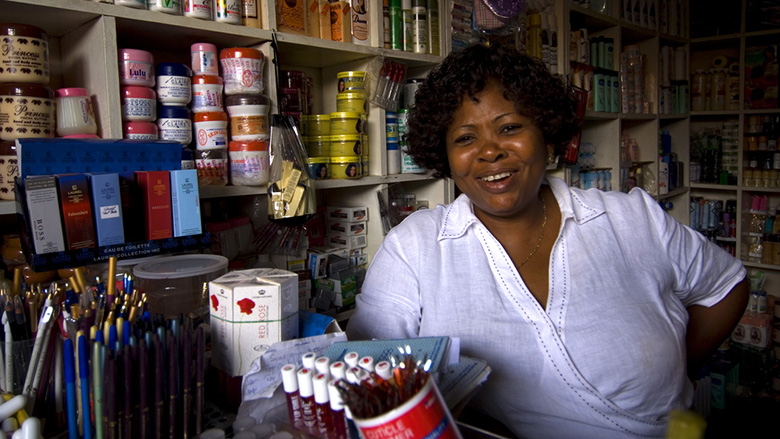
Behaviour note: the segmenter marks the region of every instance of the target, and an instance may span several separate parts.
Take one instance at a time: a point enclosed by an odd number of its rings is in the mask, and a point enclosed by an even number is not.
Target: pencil
[[[82,420],[83,425],[84,439],[92,439],[90,399],[89,394],[89,355],[86,337],[82,331],[79,331],[78,336],[79,379],[81,383]]]
[[[194,434],[199,435],[202,431],[202,418],[205,396],[204,385],[205,363],[205,339],[203,327],[201,324],[196,331],[196,345],[195,382],[195,424],[196,426]]]
[[[102,415],[103,409],[102,380],[101,353],[102,341],[93,340],[92,363],[93,389],[93,395],[95,419],[95,439],[103,439],[103,428]]]
[[[148,395],[148,349],[145,338],[139,339],[138,359],[139,371],[138,369],[139,387],[139,436],[137,437],[144,438],[149,437],[149,418]]]
[[[133,379],[132,355],[130,346],[127,343],[123,348],[123,356],[124,362],[123,366],[124,396],[124,438],[127,439],[133,438],[133,393],[133,388],[136,384]]]
[[[169,423],[168,425],[169,439],[178,439],[176,433],[176,428],[178,424],[177,419],[177,404],[178,394],[177,390],[178,374],[178,355],[176,338],[171,334],[167,337],[168,363],[168,417]]]
[[[6,311],[2,316],[2,323],[4,327],[5,341],[5,391],[9,393],[14,393],[13,382],[14,365],[13,358],[13,344],[14,338],[12,333],[11,324],[9,320],[9,313]]]
[[[67,406],[68,423],[69,439],[79,439],[76,404],[75,385],[75,364],[73,346],[73,342],[69,339],[65,339],[64,344],[64,363],[66,388]]]
[[[164,422],[164,395],[164,361],[162,344],[160,339],[156,335],[153,337],[154,357],[154,398],[153,402],[154,412],[154,438],[163,438]]]
[[[191,388],[192,376],[192,327],[186,324],[182,336],[182,341],[181,345],[182,353],[182,439],[190,439],[190,422],[191,418],[190,413],[192,402]]]

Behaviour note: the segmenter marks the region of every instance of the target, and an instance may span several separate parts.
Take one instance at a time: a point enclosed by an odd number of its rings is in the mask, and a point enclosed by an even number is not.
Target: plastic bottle
[[[724,68],[719,68],[712,74],[711,83],[711,110],[716,111],[721,111],[725,109],[726,87],[726,74]]]
[[[412,13],[412,28],[413,50],[414,53],[428,53],[428,32],[426,0],[413,0]]]
[[[390,41],[391,49],[398,50],[403,50],[404,46],[404,25],[402,15],[401,0],[389,0],[389,15]]]
[[[413,29],[412,6],[412,0],[401,0],[401,14],[403,26],[403,50],[407,52],[414,52],[413,37]]]
[[[439,10],[438,0],[428,0],[427,3],[428,47],[428,53],[434,55],[440,55],[440,33]]]

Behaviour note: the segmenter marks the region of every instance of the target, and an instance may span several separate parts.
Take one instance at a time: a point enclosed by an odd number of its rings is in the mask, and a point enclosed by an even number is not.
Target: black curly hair
[[[486,46],[479,43],[457,52],[452,53],[426,77],[415,94],[414,104],[410,111],[404,136],[410,154],[418,165],[433,171],[434,176],[441,178],[451,176],[446,147],[446,133],[455,113],[465,95],[472,99],[494,80],[504,87],[504,98],[515,102],[517,112],[532,119],[541,130],[545,143],[554,145],[555,154],[560,155],[580,128],[582,121],[576,117],[576,102],[573,95],[563,82],[549,72],[542,62],[500,45]]]

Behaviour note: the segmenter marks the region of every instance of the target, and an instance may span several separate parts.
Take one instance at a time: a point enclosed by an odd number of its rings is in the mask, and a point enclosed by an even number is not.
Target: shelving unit
[[[646,91],[650,106],[648,113],[615,113],[588,111],[581,141],[596,144],[596,168],[610,169],[612,189],[620,188],[620,168],[626,164],[620,161],[621,134],[624,133],[637,140],[639,148],[639,162],[648,166],[656,177],[659,173],[659,130],[668,130],[672,138],[672,149],[686,169],[689,162],[688,145],[689,119],[687,114],[661,114],[658,103],[660,67],[658,60],[661,46],[683,47],[688,52],[688,38],[660,33],[658,27],[646,28],[627,21],[620,17],[620,1],[608,1],[606,12],[598,12],[580,6],[569,0],[556,2],[556,10],[559,15],[558,25],[560,40],[558,66],[565,66],[563,73],[568,75],[572,74],[570,62],[570,32],[582,28],[588,29],[588,37],[604,36],[614,39],[613,65],[618,71],[622,50],[628,45],[638,45],[642,53],[647,55],[644,70],[646,77],[645,83],[651,85]],[[666,194],[652,194],[660,201],[664,200],[673,202],[668,212],[679,221],[688,223],[688,186],[674,189]]]
[[[276,82],[272,66],[270,45],[276,25],[274,0],[260,1],[263,29],[259,29],[129,8],[125,6],[79,0],[0,0],[3,21],[27,23],[43,28],[49,34],[52,72],[50,87],[86,87],[92,95],[99,126],[98,134],[104,138],[122,138],[120,87],[118,75],[118,48],[134,48],[150,51],[157,62],[178,62],[190,64],[190,44],[197,42],[210,42],[219,49],[238,46],[259,48],[265,55],[266,94],[272,98],[272,113],[276,111]],[[349,70],[369,70],[374,60],[380,57],[392,58],[408,65],[407,77],[424,76],[443,57],[390,50],[380,48],[382,13],[378,3],[370,11],[371,47],[325,40],[280,32],[276,33],[280,68],[301,70],[314,79],[314,113],[336,112],[337,72]],[[370,175],[356,180],[317,180],[318,203],[334,205],[369,206],[367,253],[373,255],[383,239],[383,235],[376,192],[395,183],[403,183],[406,190],[417,194],[418,199],[427,201],[431,206],[452,201],[454,197],[454,185],[449,181],[431,178],[429,174],[412,174],[390,175],[386,173],[384,110],[371,105],[368,121]],[[201,198],[205,200],[228,200],[232,203],[247,203],[246,197],[265,196],[265,188],[227,187],[201,187]],[[442,51],[447,51],[448,8],[440,7]],[[13,202],[0,203],[0,215],[16,212]]]

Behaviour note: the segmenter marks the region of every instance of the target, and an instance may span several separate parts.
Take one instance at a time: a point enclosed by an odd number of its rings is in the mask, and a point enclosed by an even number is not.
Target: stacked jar
[[[308,156],[308,165],[311,171],[310,174],[316,179],[325,179],[329,178],[328,168],[330,161],[330,114],[311,114],[302,116],[301,120],[303,140]]]
[[[0,53],[0,169],[2,177],[0,184],[0,200],[11,200],[15,198],[13,188],[13,179],[18,173],[14,143],[17,138],[55,138],[56,128],[54,91],[47,86],[49,82],[49,52],[48,37],[45,31],[34,26],[12,23],[0,24],[0,34],[3,40],[3,49]]]
[[[154,89],[155,82],[154,63],[153,55],[149,52],[136,49],[119,49],[119,63],[123,128],[123,134],[125,139],[153,140],[158,138],[158,129],[155,123],[157,119],[157,95]]]
[[[192,168],[190,144],[192,140],[192,130],[191,113],[188,107],[192,98],[192,72],[186,64],[166,62],[158,64],[156,71],[156,92],[159,105],[157,125],[160,139],[174,141],[182,144],[182,169],[188,169]]]
[[[330,114],[330,159],[329,174],[331,178],[357,178],[368,174],[368,138],[366,134],[368,107],[365,84],[366,71],[346,71],[337,73],[338,85],[336,107],[337,111]]]
[[[217,50],[215,45],[207,43],[196,43],[191,46],[191,66],[193,74],[192,87],[192,102],[191,106],[193,125],[189,132],[195,141],[194,160],[198,175],[199,186],[223,186],[229,183],[227,145],[227,116],[224,111],[223,98],[223,79],[218,75]]]
[[[230,138],[228,152],[230,180],[233,185],[258,186],[267,184],[269,175],[269,146],[270,130],[268,120],[270,100],[262,94],[264,88],[262,72],[263,62],[263,54],[257,50],[249,48],[227,48],[220,51],[220,62],[225,83],[226,104],[230,123]]]

